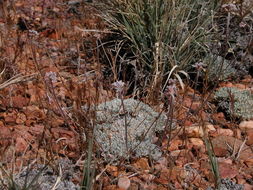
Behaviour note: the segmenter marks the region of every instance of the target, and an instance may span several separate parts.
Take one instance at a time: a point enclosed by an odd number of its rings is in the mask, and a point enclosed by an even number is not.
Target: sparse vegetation
[[[99,189],[176,189],[232,189],[253,188],[252,161],[253,152],[250,148],[253,144],[253,133],[251,123],[253,118],[252,73],[253,15],[251,2],[247,0],[237,2],[209,0],[127,0],[97,1],[67,0],[0,0],[0,165],[0,189],[13,190],[37,190],[80,189],[84,190]]]

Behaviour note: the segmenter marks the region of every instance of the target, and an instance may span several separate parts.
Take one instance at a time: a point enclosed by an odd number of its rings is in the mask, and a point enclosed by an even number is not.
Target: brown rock
[[[26,113],[27,120],[38,121],[40,121],[46,118],[46,117],[45,113],[37,106],[33,105],[32,106],[28,106],[24,109],[25,111],[25,115]]]
[[[249,130],[247,132],[247,140],[246,144],[249,146],[253,145],[253,129]]]
[[[60,127],[56,128],[52,128],[51,131],[56,139],[61,138],[59,137],[64,137],[71,138],[75,137],[75,136],[74,132],[71,131]]]
[[[233,149],[235,153],[238,153],[239,150],[243,143],[244,142],[240,140],[233,137],[225,136],[218,136],[212,140],[212,144],[213,146],[215,155],[219,157],[219,156],[223,157],[227,156],[225,157],[231,156],[231,152],[233,152]],[[252,157],[253,153],[251,149],[246,145],[244,145],[240,153],[239,159],[243,160],[247,160],[248,158]]]
[[[229,153],[228,152],[227,148],[223,146],[214,146],[213,148],[215,155],[215,156],[220,157],[227,157]]]
[[[33,135],[42,135],[44,130],[44,125],[39,124],[35,124],[35,125],[29,128],[29,132]]]
[[[131,184],[131,183],[128,177],[120,177],[118,181],[118,187],[124,190],[130,189],[129,188]]]
[[[23,113],[18,113],[16,119],[16,123],[19,124],[24,124],[26,120],[26,115]]]
[[[246,131],[244,130],[248,130],[253,129],[253,120],[249,120],[251,121],[242,121],[239,125],[239,127],[240,129]]]
[[[227,129],[219,128],[217,130],[218,135],[229,136],[233,136],[234,134],[234,133],[231,129]]]
[[[247,158],[249,159],[245,159],[244,163],[250,168],[252,168],[253,166],[253,154],[249,157]]]
[[[145,170],[149,170],[150,168],[148,161],[148,159],[146,158],[141,158],[137,160],[134,164],[135,167],[139,169]]]
[[[107,171],[106,169],[106,171],[111,175],[115,177],[119,176],[118,175],[118,167],[110,165],[106,166]]]
[[[6,126],[1,127],[0,125],[0,132],[1,130],[0,135],[0,148],[5,147],[9,145],[10,145],[12,138],[12,133],[10,129]]]
[[[119,187],[118,189],[116,185],[110,185],[108,186],[107,186],[103,189],[108,190],[119,190]]]
[[[181,151],[182,150],[177,150],[170,152],[170,156],[174,157],[178,157],[180,155]]]
[[[238,84],[240,83],[236,84],[235,83],[235,87],[240,89],[243,90],[247,88],[247,86],[242,84]]]
[[[189,138],[189,142],[194,146],[195,146],[199,147],[204,145],[204,143],[202,139],[198,138]]]
[[[27,149],[28,145],[29,146],[25,139],[21,137],[17,137],[16,139],[15,150],[17,153],[24,153]]]
[[[169,152],[170,151],[178,150],[180,145],[184,144],[183,143],[182,140],[176,139],[174,140],[172,140],[169,147],[168,148]]]
[[[220,177],[223,178],[230,178],[230,179],[235,177],[235,176],[239,174],[238,169],[234,166],[231,164],[229,164],[222,162],[220,164],[219,162],[219,167]]]
[[[12,124],[16,122],[17,114],[17,112],[13,110],[12,112],[5,112],[3,116],[6,123],[12,123]]]
[[[13,104],[14,107],[18,108],[22,108],[28,104],[29,103],[29,99],[20,95],[19,95],[17,96],[16,96],[12,98]]]
[[[205,136],[204,135],[204,131],[202,126],[194,125],[193,126],[187,127],[186,128],[186,135],[189,137],[197,138]],[[204,127],[204,128],[207,133],[211,131],[215,131],[216,130],[213,125],[209,124],[206,124]]]
[[[31,141],[35,139],[35,137],[29,133],[29,130],[30,128],[24,125],[17,125],[15,126],[14,127],[14,132],[15,132],[14,136],[17,137],[21,137],[29,141]]]
[[[0,127],[4,127],[5,126],[3,122],[4,121],[0,121]]]
[[[193,137],[197,138],[198,137],[202,137],[204,136],[204,132],[202,127],[200,126],[191,126],[186,128],[186,133],[188,137]]]
[[[244,185],[244,190],[252,190],[253,189],[253,185],[251,185],[247,183],[245,184]]]
[[[168,184],[170,179],[172,179],[170,170],[166,168],[163,168],[161,172],[159,177],[155,179],[155,183],[156,182],[160,184],[166,184],[164,185]]]

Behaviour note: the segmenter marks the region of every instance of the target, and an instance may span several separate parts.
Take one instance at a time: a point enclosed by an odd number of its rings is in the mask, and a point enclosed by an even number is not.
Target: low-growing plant
[[[209,161],[213,175],[215,184],[215,189],[219,190],[220,188],[221,183],[221,179],[219,171],[219,167],[217,159],[214,153],[213,147],[209,139],[208,138],[207,136],[204,140],[205,142],[205,144],[207,151],[209,159]]]
[[[0,184],[0,187],[4,189],[5,188],[9,190],[31,190],[39,188],[38,179],[42,174],[42,173],[45,169],[48,166],[46,165],[42,168],[39,171],[33,178],[29,177],[29,172],[31,172],[31,169],[29,169],[26,171],[26,175],[25,175],[23,183],[21,184],[17,182],[17,179],[15,179],[15,175],[12,173],[8,172],[5,168],[0,165],[0,169],[3,174],[4,179],[2,179],[2,184]],[[7,183],[8,184],[4,185],[5,182],[3,181],[7,181]]]
[[[92,190],[93,188],[94,178],[95,174],[95,170],[92,166],[91,161],[92,163],[92,158],[94,139],[93,138],[89,139],[89,140],[87,160],[86,164],[84,166],[83,174],[83,178],[81,182],[80,189],[83,190]]]
[[[223,87],[216,91],[214,97],[217,102],[218,102],[218,106],[227,112],[230,116],[242,119],[249,119],[253,118],[253,96],[251,91],[249,90],[241,90],[237,88],[233,87]]]

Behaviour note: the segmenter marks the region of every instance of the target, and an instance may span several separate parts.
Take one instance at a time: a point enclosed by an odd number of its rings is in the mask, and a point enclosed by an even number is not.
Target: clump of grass
[[[22,184],[19,183],[15,177],[15,175],[6,170],[1,164],[0,167],[0,172],[4,175],[2,176],[6,177],[1,180],[2,183],[0,185],[1,189],[16,190],[30,190],[35,189],[40,187],[40,185],[38,183],[38,178],[41,177],[42,173],[45,169],[48,166],[46,165],[42,168],[39,171],[33,178],[29,177],[30,173],[29,174],[30,170],[27,171]]]
[[[213,175],[214,179],[215,187],[215,189],[219,190],[221,185],[221,179],[219,171],[219,167],[217,159],[214,153],[213,147],[208,137],[204,138],[205,144],[207,151],[209,159],[209,161]]]
[[[126,45],[136,61],[136,71],[140,73],[143,78],[145,78],[144,83],[149,85],[153,89],[161,88],[170,76],[170,71],[173,70],[174,76],[181,80],[180,71],[188,71],[192,69],[191,65],[198,61],[209,51],[207,46],[208,36],[210,33],[209,27],[211,23],[211,19],[213,12],[217,5],[217,1],[191,0],[180,0],[176,1],[170,0],[116,0],[108,3],[111,9],[103,16],[109,24],[111,28],[123,37],[123,46]],[[120,60],[127,59],[123,55]]]

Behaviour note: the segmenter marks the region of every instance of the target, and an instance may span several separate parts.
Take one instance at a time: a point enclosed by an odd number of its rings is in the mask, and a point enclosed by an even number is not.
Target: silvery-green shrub
[[[123,100],[123,105],[121,99],[115,99],[98,105],[96,113],[95,139],[101,148],[102,154],[106,159],[110,159],[113,157],[120,157],[129,158],[130,155],[126,148],[125,129],[125,125],[127,128],[128,146],[129,150],[133,152],[132,156],[150,156],[155,159],[159,158],[161,156],[161,152],[157,146],[153,144],[153,140],[155,136],[155,132],[163,131],[167,118],[164,114],[160,114],[152,110],[148,105],[136,100],[132,99],[127,99]]]
[[[253,118],[253,95],[251,91],[249,90],[241,90],[237,88],[233,87],[223,87],[216,91],[214,98],[218,101],[218,105],[223,109],[229,114],[238,118],[245,119],[249,119]]]

